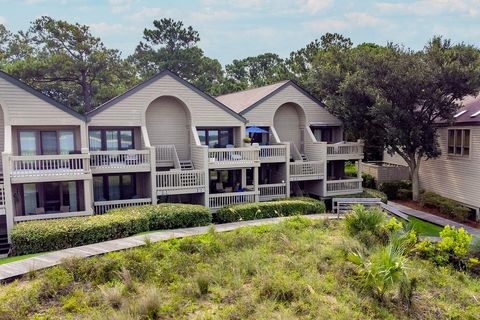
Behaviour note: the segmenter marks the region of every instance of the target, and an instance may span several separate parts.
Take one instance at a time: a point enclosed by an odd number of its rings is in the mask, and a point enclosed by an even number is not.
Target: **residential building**
[[[3,184],[0,185],[0,234],[4,234],[20,221],[99,214],[113,208],[163,202],[202,203],[214,210],[230,204],[261,201],[307,194],[323,198],[362,191],[360,176],[348,177],[343,173],[346,160],[359,164],[364,155],[362,142],[343,142],[343,124],[325,109],[324,105],[291,81],[214,98],[169,71],[162,71],[150,79],[132,88],[85,115],[81,115],[51,99],[5,73],[0,72],[1,135]],[[264,133],[253,133],[253,143],[247,143],[243,140],[254,125]]]
[[[438,141],[441,153],[440,157],[422,161],[420,165],[419,176],[421,188],[460,202],[466,206],[472,208],[476,214],[476,219],[480,220],[480,97],[468,97],[462,102],[463,106],[454,117],[454,123],[439,122]],[[406,165],[405,161],[397,154],[391,155],[384,153],[384,161],[392,163]]]

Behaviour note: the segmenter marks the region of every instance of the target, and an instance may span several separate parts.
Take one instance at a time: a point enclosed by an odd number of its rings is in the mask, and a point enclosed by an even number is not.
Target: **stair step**
[[[190,160],[181,160],[180,163],[181,170],[194,170],[194,166],[192,161]]]

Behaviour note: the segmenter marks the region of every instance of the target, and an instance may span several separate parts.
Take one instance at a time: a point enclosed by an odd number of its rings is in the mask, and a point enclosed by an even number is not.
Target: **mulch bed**
[[[411,200],[395,200],[395,202],[413,209],[426,212],[431,214],[451,220],[467,225],[474,228],[480,228],[480,223],[470,220],[461,221],[457,219],[454,219],[447,215],[440,212],[439,211],[438,209],[434,208],[426,207],[422,207],[418,202]]]

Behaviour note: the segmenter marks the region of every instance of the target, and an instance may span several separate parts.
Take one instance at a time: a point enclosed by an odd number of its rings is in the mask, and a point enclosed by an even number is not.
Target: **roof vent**
[[[455,115],[454,114],[454,118],[457,118],[467,112],[467,110],[462,110],[464,111],[461,111]]]
[[[477,116],[480,115],[480,110],[476,112],[470,116],[472,118]]]

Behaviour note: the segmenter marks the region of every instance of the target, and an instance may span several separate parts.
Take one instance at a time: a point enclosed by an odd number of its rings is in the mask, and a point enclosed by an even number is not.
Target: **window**
[[[470,153],[470,129],[448,129],[448,137],[447,141],[448,153],[449,155],[466,156],[468,157]]]
[[[19,131],[19,145],[20,155],[47,155],[68,154],[75,150],[75,135],[73,131],[69,130],[52,130],[48,131]]]
[[[312,131],[317,141],[320,141],[329,143],[333,143],[333,128],[331,127],[326,127],[322,128],[318,127],[311,127]]]
[[[89,146],[91,151],[109,150],[123,150],[134,149],[134,137],[133,130],[125,130],[110,129],[106,130],[89,130]]]
[[[135,176],[131,174],[123,174],[121,175],[104,175],[94,176],[93,180],[94,196],[94,201],[105,201],[122,200],[135,198],[137,194],[136,191]]]
[[[37,209],[42,208],[44,213],[48,214],[48,213],[71,212],[79,211],[79,205],[77,187],[78,181],[67,181],[63,182],[51,182],[32,184],[23,184],[23,205],[24,213],[28,215],[31,214],[37,214],[39,213]]]
[[[197,129],[198,136],[200,141],[202,145],[207,145],[211,148],[224,148],[229,144],[233,144],[233,128],[221,128],[209,129],[203,128],[201,129]]]

